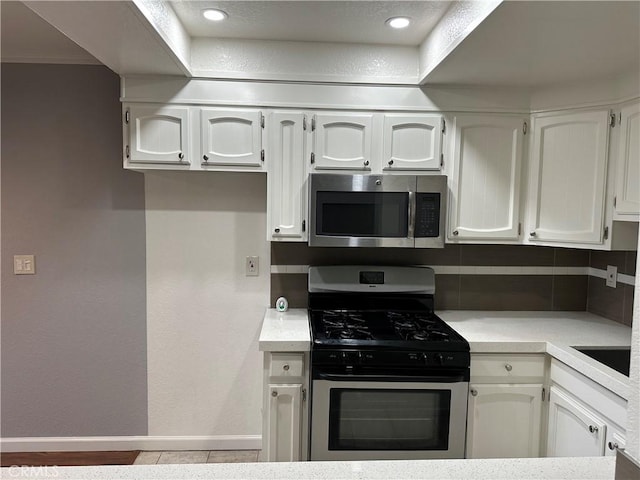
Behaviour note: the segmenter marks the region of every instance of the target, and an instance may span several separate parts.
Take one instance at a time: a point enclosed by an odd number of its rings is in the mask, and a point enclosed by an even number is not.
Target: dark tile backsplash
[[[487,310],[589,311],[621,323],[631,325],[634,291],[632,286],[619,283],[615,289],[606,287],[603,279],[586,275],[518,275],[436,274],[436,309]],[[590,267],[606,270],[608,264],[617,266],[620,274],[635,275],[636,251],[608,252],[561,248],[514,245],[447,245],[442,249],[348,248],[312,248],[300,243],[271,243],[271,265],[323,265],[342,264],[371,265],[411,265],[456,266]],[[291,308],[307,308],[307,274],[271,274],[271,305],[281,295],[287,296]]]

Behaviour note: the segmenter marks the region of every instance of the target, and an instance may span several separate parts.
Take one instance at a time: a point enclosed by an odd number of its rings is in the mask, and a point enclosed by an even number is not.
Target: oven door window
[[[405,192],[341,192],[319,191],[316,195],[316,235],[336,236],[371,237],[396,237],[403,238],[408,236],[408,216],[409,194]]]
[[[329,430],[329,450],[448,450],[448,445],[451,396],[451,390],[393,390],[371,389],[346,389],[332,388],[330,395]]]

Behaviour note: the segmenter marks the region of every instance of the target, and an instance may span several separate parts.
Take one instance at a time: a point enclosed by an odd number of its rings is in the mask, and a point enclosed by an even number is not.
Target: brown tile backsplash
[[[555,255],[554,264],[556,266],[565,266],[570,267],[585,266],[589,266],[590,258],[590,251],[582,249],[554,248]]]
[[[274,306],[277,298],[284,296],[287,298],[290,308],[307,308],[308,304],[307,294],[308,295],[308,274],[271,274],[271,300],[270,305]]]
[[[489,275],[462,275],[460,283],[460,308],[466,310],[552,310],[551,294],[553,277],[544,275],[536,276]]]
[[[617,267],[619,273],[625,273],[626,267],[626,251],[594,251],[596,250],[590,252],[590,261],[589,265],[594,268],[606,270],[608,265],[612,265]]]
[[[548,247],[527,246],[519,245],[461,245],[460,265],[481,266],[554,266],[554,248]]]
[[[380,265],[460,265],[460,245],[447,245],[442,249],[375,248],[308,247],[308,245],[299,243],[287,243],[271,242],[271,265],[344,265],[348,264],[363,265],[367,264]]]
[[[627,251],[625,266],[623,273],[630,275],[635,275],[637,266],[637,251]]]
[[[589,311],[621,323],[631,324],[634,288],[621,283],[615,289],[606,287],[603,279],[581,275],[502,275],[436,274],[436,309],[522,310]],[[447,245],[442,249],[358,248],[311,248],[301,243],[275,243],[271,243],[271,265],[321,265],[342,264],[485,266],[591,267],[605,270],[607,265],[617,265],[619,273],[634,275],[636,267],[636,251],[607,252],[560,248],[514,245]],[[271,274],[271,305],[281,294],[287,297],[292,308],[307,308],[307,274]]]
[[[591,312],[624,324],[624,312],[625,292],[625,288],[611,288],[606,286],[605,279],[590,276],[588,282],[588,289],[587,310]]]
[[[624,303],[622,323],[628,326],[632,325],[633,318],[634,300],[634,294],[635,290],[634,286],[628,285],[622,285],[624,292]]]
[[[460,309],[460,283],[461,275],[436,275],[435,281],[436,285],[435,305],[438,310],[456,310]]]
[[[585,311],[587,304],[588,282],[588,276],[582,275],[569,275],[565,276],[557,275],[553,277],[552,304],[553,311]]]

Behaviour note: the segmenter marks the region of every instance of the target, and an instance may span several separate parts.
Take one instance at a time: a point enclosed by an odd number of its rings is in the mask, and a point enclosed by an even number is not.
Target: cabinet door
[[[470,387],[467,440],[467,458],[502,458],[539,457],[542,396],[542,384],[475,384]]]
[[[619,214],[640,214],[640,102],[622,109],[621,113],[620,136],[617,169],[615,211]]]
[[[386,114],[384,118],[384,139],[383,170],[439,170],[441,165],[442,115],[402,115]]]
[[[455,118],[454,125],[453,152],[453,173],[451,177],[451,189],[449,231],[449,239],[490,240],[518,240],[519,234],[521,169],[524,139],[524,120],[519,118],[481,115],[463,115]]]
[[[314,169],[338,169],[371,170],[372,132],[373,116],[369,114],[335,114],[323,114],[314,116],[314,142],[313,165]]]
[[[305,182],[306,178],[305,159],[305,133],[304,128],[305,116],[301,113],[274,112],[269,122],[270,148],[270,159],[268,171],[269,190],[268,205],[269,225],[268,240],[303,240],[306,235],[303,225],[306,199]]]
[[[604,455],[604,450],[606,434],[606,425],[596,414],[556,387],[552,385],[550,394],[547,451],[547,457],[566,457],[599,456]]]
[[[269,408],[269,431],[267,460],[271,462],[276,461],[299,461],[301,453],[301,422],[302,410],[301,406],[302,396],[302,384],[282,385],[270,384],[268,393],[270,401]]]
[[[618,449],[624,449],[626,445],[626,436],[624,431],[615,429],[608,425],[606,438],[605,442],[606,446],[605,451],[605,456],[615,456]]]
[[[130,142],[129,163],[179,164],[188,165],[190,157],[189,152],[189,107],[176,107],[142,106],[132,105],[129,110],[130,134]]]
[[[528,233],[530,240],[593,244],[601,244],[603,240],[603,223],[609,126],[609,111],[603,110],[571,114],[536,118],[534,122],[534,145],[531,163],[531,185],[532,227]]]
[[[201,152],[202,166],[213,165],[222,165],[256,167],[261,167],[263,163],[262,142],[262,113],[258,110],[231,110],[202,108],[201,113]]]

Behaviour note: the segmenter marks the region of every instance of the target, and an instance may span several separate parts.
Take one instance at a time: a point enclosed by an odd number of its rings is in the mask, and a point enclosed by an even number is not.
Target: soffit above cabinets
[[[74,64],[100,64],[98,60],[63,34],[50,25],[22,3],[15,1],[1,1],[0,6],[0,24],[2,61],[10,63],[51,63]]]
[[[640,1],[602,1],[530,2],[510,1],[503,3],[465,39],[455,52],[438,65],[427,77],[427,83],[535,87],[583,81],[587,79],[601,79],[620,74],[640,71]]]
[[[170,1],[171,5],[188,34],[193,38],[201,37],[306,42],[317,42],[419,46],[437,24],[451,4],[451,1],[261,1],[215,1],[207,0],[198,2],[180,1]],[[392,29],[385,25],[385,20],[396,16],[409,17],[412,21],[409,27],[403,30]],[[212,22],[205,19],[201,13],[208,8],[219,9],[228,14],[228,18],[220,22]]]
[[[487,0],[475,1],[203,1],[132,0],[118,1],[53,1],[24,2],[30,9],[100,61],[119,74],[164,74],[203,78],[373,84],[427,85],[446,84],[538,88],[640,71],[640,1],[556,1],[552,2]],[[384,20],[395,15],[407,15],[414,23],[405,31],[395,31],[384,26]],[[207,22],[200,14],[207,7],[221,8],[230,17],[223,23]]]

